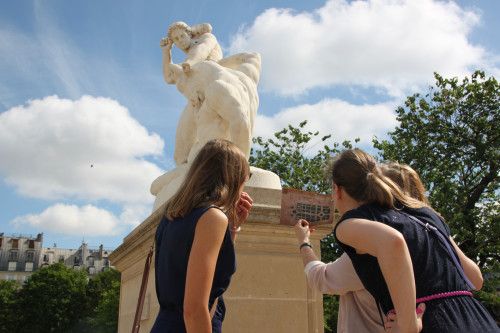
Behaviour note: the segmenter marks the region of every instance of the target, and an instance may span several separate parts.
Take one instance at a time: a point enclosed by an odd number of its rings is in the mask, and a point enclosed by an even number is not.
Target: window
[[[29,249],[34,249],[35,247],[35,241],[33,240],[29,240]]]
[[[9,261],[17,261],[18,259],[18,251],[16,250],[14,251],[10,251],[9,254]]]
[[[61,263],[64,263],[65,259],[64,255],[60,255],[58,260],[60,264]]]
[[[18,239],[12,239],[12,249],[18,249]]]
[[[74,265],[77,266],[80,264],[80,258],[77,256],[75,256],[74,259]]]
[[[0,249],[2,247],[3,239],[4,238],[0,237]]]
[[[88,266],[93,267],[94,265],[94,257],[89,256],[87,259]]]
[[[89,267],[88,270],[89,274],[93,275],[94,273],[95,275],[96,271],[95,267],[91,266],[93,267]]]
[[[33,271],[33,262],[26,262],[25,266],[25,270],[26,272],[30,272]]]
[[[49,256],[46,254],[44,254],[43,257],[43,262],[47,263],[49,260]]]
[[[34,260],[34,251],[27,251],[26,254],[26,262],[33,262]]]
[[[16,271],[17,267],[17,262],[15,261],[10,261],[8,264],[8,271]]]

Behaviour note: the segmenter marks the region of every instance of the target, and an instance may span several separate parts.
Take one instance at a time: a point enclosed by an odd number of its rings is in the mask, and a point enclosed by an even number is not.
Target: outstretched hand
[[[294,227],[296,236],[299,243],[301,244],[305,242],[309,242],[309,239],[310,235],[314,230],[314,228],[311,228],[309,222],[303,219],[300,219],[295,225]]]
[[[400,331],[397,320],[397,316],[395,312],[390,312],[387,316],[385,320],[385,327],[387,332],[392,333],[399,333]],[[418,332],[420,332],[423,328],[422,318],[424,314],[426,308],[425,303],[421,303],[416,307],[417,318]]]
[[[173,44],[173,42],[170,38],[166,37],[165,37],[160,40],[160,47],[166,47],[171,48]]]

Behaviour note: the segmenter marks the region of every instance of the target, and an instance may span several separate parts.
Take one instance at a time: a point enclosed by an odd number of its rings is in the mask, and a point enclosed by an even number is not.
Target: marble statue
[[[214,138],[228,139],[237,145],[248,157],[252,141],[252,132],[259,103],[257,87],[260,76],[261,59],[258,53],[241,53],[223,58],[220,46],[212,32],[212,27],[208,23],[190,26],[183,22],[176,22],[169,27],[167,37],[161,40],[160,44],[163,54],[163,73],[165,81],[169,84],[175,84],[177,88],[186,98],[188,102],[182,113],[177,127],[174,157],[176,168],[157,178],[151,185],[151,193],[156,195],[154,210],[168,199],[180,185],[190,163],[204,144]],[[173,63],[171,53],[174,44],[186,54],[186,59],[180,64]]]

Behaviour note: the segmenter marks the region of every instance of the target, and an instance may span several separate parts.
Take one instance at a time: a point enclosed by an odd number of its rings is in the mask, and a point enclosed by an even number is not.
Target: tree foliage
[[[332,146],[327,145],[327,140],[331,138],[331,134],[319,137],[319,132],[304,131],[307,121],[303,121],[296,127],[290,125],[278,132],[274,133],[274,138],[266,139],[259,137],[253,139],[254,144],[259,145],[252,149],[249,162],[253,166],[272,171],[280,177],[283,187],[299,189],[321,193],[330,193],[331,185],[325,176],[323,170],[326,162],[332,154],[339,152],[342,148],[350,148],[351,144],[348,140],[340,144],[334,142]],[[323,146],[314,153],[315,148],[320,144]]]
[[[121,275],[120,272],[114,269],[109,269],[98,274],[93,278],[89,282],[87,288],[87,296],[89,299],[89,305],[91,309],[95,309],[102,300],[106,291],[113,290],[117,282],[120,286],[120,279]]]
[[[0,280],[0,333],[8,333],[14,331],[16,326],[16,302],[19,285],[14,281],[10,281]]]
[[[89,282],[87,288],[87,296],[89,301],[88,305],[90,310],[90,316],[84,321],[85,323],[86,331],[96,333],[112,333],[117,331],[118,323],[119,300],[120,290],[120,272],[113,269],[111,269],[100,273],[91,280]]]
[[[61,264],[56,264],[41,269],[32,274],[19,293],[19,309],[22,310],[18,313],[19,323],[19,332],[67,332],[82,315],[82,309],[86,309],[86,295],[87,275],[83,272],[74,270]]]
[[[5,332],[13,333],[20,332],[61,332],[84,333],[109,333],[117,331],[119,299],[120,289],[120,273],[113,269],[97,274],[93,279],[89,279],[86,272],[72,269],[58,263],[38,270],[29,277],[22,287],[11,281],[0,281],[0,333]]]
[[[424,96],[416,94],[407,98],[405,105],[396,109],[399,125],[394,131],[389,133],[390,140],[374,140],[375,147],[379,149],[383,158],[409,164],[419,172],[429,191],[429,198],[434,208],[441,213],[449,224],[461,249],[471,258],[476,259],[482,268],[500,260],[500,244],[498,236],[500,232],[499,176],[500,150],[500,89],[497,81],[494,77],[486,78],[484,72],[476,71],[470,78],[466,77],[460,82],[456,78],[446,79],[435,73],[436,87]]]

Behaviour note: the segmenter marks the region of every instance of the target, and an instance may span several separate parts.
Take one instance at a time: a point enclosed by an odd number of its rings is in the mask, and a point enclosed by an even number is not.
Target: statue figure
[[[222,59],[222,51],[216,38],[211,32],[213,28],[207,23],[201,24],[190,27],[185,22],[175,22],[169,27],[167,38],[163,38],[160,43],[163,53],[163,75],[167,83],[176,85],[178,90],[188,99],[188,103],[181,115],[177,128],[174,158],[177,165],[189,162],[189,156],[194,157],[197,151],[204,143],[216,137],[223,137],[232,141],[248,156],[250,150],[253,122],[258,106],[258,97],[256,88],[260,75],[260,56],[255,53],[241,53]],[[207,107],[211,106],[211,110],[217,109],[217,114],[221,119],[222,126],[229,125],[230,136],[222,135],[215,130],[214,125],[207,121],[216,114],[201,112],[206,92],[209,92]],[[173,64],[171,53],[173,43],[186,53],[186,58],[181,65]],[[235,87],[231,85],[237,81],[244,83],[244,87]],[[199,63],[203,63],[192,73],[191,67]],[[220,100],[219,105],[212,104],[216,100]],[[236,100],[241,98],[246,96],[247,100]],[[245,82],[249,77],[253,82]],[[249,111],[240,110],[249,107]],[[213,62],[218,62],[219,67]],[[202,128],[197,126],[203,124]],[[243,133],[238,134],[242,129]],[[245,134],[248,138],[244,139]]]
[[[157,196],[154,209],[158,208],[172,193],[176,185],[180,183],[189,163],[193,160],[200,148],[208,141],[215,138],[222,138],[232,141],[249,157],[254,122],[259,102],[257,90],[257,84],[260,77],[260,55],[255,53],[240,53],[223,59],[221,49],[215,37],[211,32],[211,26],[206,23],[191,27],[182,22],[176,22],[169,27],[167,37],[161,40],[160,44],[163,54],[163,73],[165,81],[170,84],[175,84],[178,90],[187,98],[188,102],[182,113],[177,127],[174,157],[177,168],[157,178],[151,185],[151,193]],[[186,59],[180,65],[173,63],[171,53],[174,44],[186,54]]]

